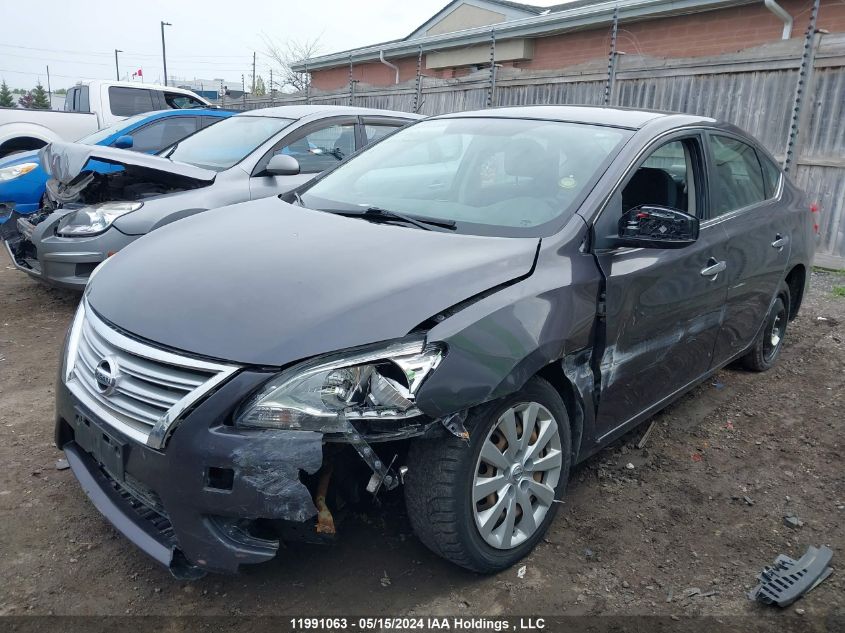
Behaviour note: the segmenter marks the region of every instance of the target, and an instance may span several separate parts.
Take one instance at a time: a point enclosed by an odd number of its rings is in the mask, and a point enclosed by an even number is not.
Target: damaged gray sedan
[[[734,359],[759,372],[777,362],[788,323],[798,312],[813,260],[813,217],[802,194],[788,181],[765,150],[738,129],[701,117],[602,108],[532,107],[437,116],[403,129],[288,195],[255,201],[185,219],[138,240],[94,272],[67,338],[57,390],[56,441],[93,504],[129,539],[180,577],[231,571],[275,557],[283,540],[321,541],[343,531],[341,511],[358,498],[403,494],[412,527],[431,551],[477,573],[499,571],[524,557],[542,538],[563,498],[571,469]]]
[[[41,150],[41,163],[52,178],[47,184],[47,196],[52,203],[38,213],[17,219],[17,234],[3,235],[10,257],[17,268],[35,278],[56,286],[82,291],[95,266],[142,235],[205,210],[279,194],[296,187],[360,149],[421,116],[400,112],[340,106],[283,106],[250,111],[227,119],[225,127],[210,126],[193,134],[154,157],[113,148],[66,143],[53,143]]]

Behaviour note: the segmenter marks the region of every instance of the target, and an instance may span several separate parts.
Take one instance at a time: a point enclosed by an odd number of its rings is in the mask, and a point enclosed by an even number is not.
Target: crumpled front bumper
[[[132,542],[178,577],[191,578],[208,571],[235,573],[243,565],[263,562],[275,557],[280,541],[255,529],[265,519],[314,531],[308,523],[317,513],[310,491],[301,480],[302,473],[313,474],[321,468],[323,437],[320,433],[296,431],[243,431],[226,424],[236,406],[268,376],[264,373],[246,371],[239,373],[191,411],[179,424],[163,450],[156,450],[129,439],[93,415],[79,402],[60,379],[57,384],[56,444],[64,450],[73,471],[84,491],[102,514]],[[98,433],[106,437],[105,444],[92,444],[92,437]]]
[[[53,213],[46,219],[38,224],[32,224],[28,218],[17,218],[18,235],[4,239],[6,248],[16,268],[29,275],[53,286],[80,291],[84,289],[93,270],[112,253],[116,252],[139,237],[126,235],[112,227],[102,234],[89,237],[67,238],[56,235],[56,228],[61,218],[69,210],[61,210]]]

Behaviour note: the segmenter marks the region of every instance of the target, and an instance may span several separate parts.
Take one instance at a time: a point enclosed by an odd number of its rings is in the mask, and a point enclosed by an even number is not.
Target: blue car
[[[84,144],[117,147],[150,154],[155,154],[197,131],[235,113],[214,109],[197,109],[175,110],[171,109],[137,115],[95,132],[76,142]],[[49,177],[40,165],[39,150],[35,150],[16,154],[0,162],[0,224],[6,222],[14,212],[20,215],[32,214],[43,206],[46,183]],[[90,166],[95,172],[105,173],[121,168],[109,163],[92,161]]]

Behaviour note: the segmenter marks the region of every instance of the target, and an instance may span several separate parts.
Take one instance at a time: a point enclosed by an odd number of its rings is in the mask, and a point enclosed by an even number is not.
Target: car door
[[[356,137],[357,117],[333,117],[305,124],[285,134],[258,162],[252,172],[250,180],[250,199],[257,199],[279,194],[290,190],[335,165],[344,158],[355,152],[357,146]],[[287,154],[296,158],[300,165],[300,173],[296,175],[275,176],[267,174],[265,170],[270,159],[278,153]]]
[[[727,296],[725,322],[717,341],[715,356],[716,362],[724,362],[744,351],[753,341],[762,325],[781,282],[785,277],[791,248],[786,206],[779,199],[781,187],[779,171],[775,178],[764,172],[764,164],[753,146],[739,137],[721,132],[710,132],[708,136],[712,209],[710,223],[721,225],[727,236]]]
[[[726,238],[720,224],[702,227],[696,241],[682,248],[672,249],[620,247],[594,250],[596,257],[605,279],[604,318],[600,326],[597,364],[600,372],[600,396],[597,412],[597,439],[601,441],[623,430],[640,416],[705,374],[712,366],[712,355],[721,324],[726,294],[724,243]],[[620,214],[645,204],[679,209],[706,221],[708,204],[703,139],[700,133],[687,134],[668,138],[646,153],[628,174],[595,225],[597,235],[617,235]],[[601,246],[601,238],[597,236],[596,245]]]
[[[196,131],[198,126],[198,117],[188,116],[172,116],[158,119],[136,129],[127,134],[133,138],[133,146],[130,150],[145,153],[156,153],[178,142]]]

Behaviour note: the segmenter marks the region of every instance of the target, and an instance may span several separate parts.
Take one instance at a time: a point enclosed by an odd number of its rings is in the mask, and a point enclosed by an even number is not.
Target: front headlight
[[[0,168],[0,182],[8,181],[17,178],[30,172],[38,167],[38,163],[22,163],[14,165],[8,167]]]
[[[128,213],[138,210],[143,206],[143,202],[107,202],[81,208],[67,214],[60,220],[57,231],[59,235],[68,237],[94,235],[105,231],[118,218]]]
[[[445,351],[440,345],[426,345],[423,339],[415,339],[361,352],[322,357],[282,372],[269,381],[236,418],[236,425],[247,427],[306,430],[328,433],[346,431],[346,420],[366,419],[385,420],[399,420],[421,415],[415,404],[415,395],[426,377],[436,368]]]

